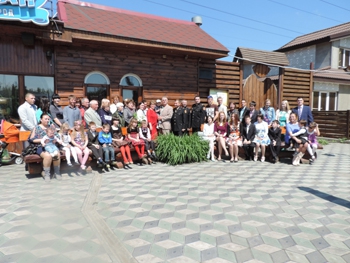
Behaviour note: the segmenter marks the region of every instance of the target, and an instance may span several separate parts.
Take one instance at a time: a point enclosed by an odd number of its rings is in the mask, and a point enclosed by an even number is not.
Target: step
[[[184,246],[184,255],[193,259],[199,262],[201,262],[212,259],[216,257],[217,257],[217,248],[214,246],[204,242],[200,241],[195,241],[197,242],[190,243]]]

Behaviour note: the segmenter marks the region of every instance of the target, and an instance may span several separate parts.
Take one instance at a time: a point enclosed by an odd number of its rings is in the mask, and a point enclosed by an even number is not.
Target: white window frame
[[[132,73],[127,73],[129,74],[125,74],[120,80],[120,81],[119,85],[123,85],[122,84],[123,79],[129,76],[135,77],[138,81],[140,85],[141,86],[134,86],[137,87],[141,87],[143,86],[141,78],[137,75]]]
[[[341,51],[342,49],[342,62],[341,60],[342,65],[338,66],[341,68],[345,68],[349,66],[350,65],[350,49],[344,48],[340,48]],[[345,65],[346,51],[348,51],[349,53],[349,65]]]
[[[102,83],[89,83],[87,82],[88,78],[92,75],[101,75],[104,79],[105,77],[106,83],[106,84],[103,83],[103,85],[109,85],[110,85],[110,81],[106,74],[102,73],[104,72],[97,71],[93,71],[89,73],[85,76],[84,83],[85,84],[102,84]]]
[[[318,99],[318,106],[317,110],[320,111],[321,109],[321,100],[322,96],[321,95],[325,93],[326,95],[326,105],[324,111],[328,111],[330,110],[329,107],[330,93],[335,93],[336,96],[335,97],[334,109],[330,109],[333,111],[333,110],[337,110],[338,98],[338,92],[321,91],[316,91],[319,92]]]

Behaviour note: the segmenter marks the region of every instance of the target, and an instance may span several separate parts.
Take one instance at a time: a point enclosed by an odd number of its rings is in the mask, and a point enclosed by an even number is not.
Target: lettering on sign
[[[43,7],[48,0],[0,0],[0,20],[15,20],[23,22],[32,22],[38,25],[48,25],[49,21],[49,14],[48,10],[44,9]]]

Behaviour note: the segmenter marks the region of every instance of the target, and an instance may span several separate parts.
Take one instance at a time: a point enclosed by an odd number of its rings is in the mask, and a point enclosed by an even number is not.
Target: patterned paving
[[[95,205],[99,216],[105,221],[106,225],[122,243],[124,248],[139,262],[250,262],[331,262],[338,263],[350,261],[350,144],[330,144],[321,151],[315,165],[302,165],[295,167],[287,163],[274,164],[255,162],[189,164],[173,167],[162,164],[139,167],[127,171],[123,170],[113,171],[102,175],[102,184]],[[45,184],[41,178],[26,179],[23,167],[13,165],[0,167],[0,262],[113,262],[102,242],[80,212],[94,174],[71,177],[64,175],[64,181]]]

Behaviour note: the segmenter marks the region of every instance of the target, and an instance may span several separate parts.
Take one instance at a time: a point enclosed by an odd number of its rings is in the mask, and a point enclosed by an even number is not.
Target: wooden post
[[[313,97],[313,71],[310,71],[310,82],[309,97],[309,105],[312,111]],[[310,64],[310,70],[313,70],[314,68],[314,64],[312,61]]]
[[[278,106],[280,109],[281,103],[283,100],[283,94],[284,78],[284,72],[285,72],[284,68],[280,68],[279,71],[279,99]]]
[[[347,139],[350,139],[350,110],[347,110],[347,122],[346,127],[347,125],[346,135]]]
[[[240,63],[240,73],[239,77],[240,75],[239,88],[239,102],[238,104],[239,106],[243,98],[243,63],[242,61],[238,62]]]

